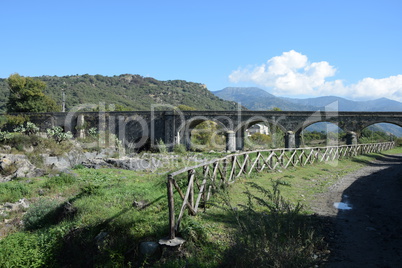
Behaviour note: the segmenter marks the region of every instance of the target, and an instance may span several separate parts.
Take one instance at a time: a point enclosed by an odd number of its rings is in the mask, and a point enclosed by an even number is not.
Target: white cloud
[[[229,75],[229,80],[234,83],[243,82],[250,82],[265,87],[272,87],[275,94],[284,95],[334,95],[365,99],[370,98],[370,99],[384,97],[398,100],[402,100],[402,75],[392,76],[381,79],[365,78],[357,83],[348,86],[344,85],[342,80],[328,81],[328,78],[333,77],[336,73],[336,69],[325,61],[309,63],[307,56],[293,50],[290,51],[285,52],[280,56],[273,57],[265,63],[258,66],[240,68]]]

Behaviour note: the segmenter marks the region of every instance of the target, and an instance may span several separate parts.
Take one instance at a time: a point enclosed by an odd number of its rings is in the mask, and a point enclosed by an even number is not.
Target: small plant
[[[167,154],[168,152],[167,147],[161,138],[157,143],[157,146],[159,153],[163,154]]]
[[[96,127],[93,127],[88,129],[88,134],[93,138],[97,138],[98,134],[98,131]]]
[[[173,149],[174,153],[179,154],[185,154],[187,152],[186,147],[184,144],[176,144]]]
[[[21,134],[31,135],[35,134],[39,132],[39,127],[37,127],[34,123],[30,122],[26,122],[26,124],[21,124],[15,128],[14,127],[14,132],[23,133]]]
[[[11,135],[8,131],[0,131],[0,142],[7,142],[9,139],[10,141]]]
[[[18,126],[13,129],[14,132],[21,133],[25,133],[26,129],[25,130],[24,124],[23,126],[22,124]]]
[[[39,127],[37,127],[34,123],[30,122],[27,122],[26,125],[25,130],[25,134],[30,135],[37,134],[39,131]]]
[[[49,129],[47,129],[47,133],[48,137],[52,138],[58,143],[71,139],[73,136],[71,132],[70,131],[66,132],[63,131],[62,127],[58,126],[56,126]]]

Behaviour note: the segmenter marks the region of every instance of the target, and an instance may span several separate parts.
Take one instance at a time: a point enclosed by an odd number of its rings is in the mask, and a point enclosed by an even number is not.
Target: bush
[[[174,153],[179,154],[185,154],[187,152],[186,147],[184,144],[176,144],[173,149]]]
[[[57,211],[60,206],[60,202],[52,199],[48,199],[42,198],[32,205],[24,216],[23,219],[24,225],[26,230],[32,230],[39,229],[57,222]]]

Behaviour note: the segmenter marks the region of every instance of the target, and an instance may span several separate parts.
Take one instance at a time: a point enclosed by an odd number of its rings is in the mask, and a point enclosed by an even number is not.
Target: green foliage
[[[315,251],[323,246],[322,238],[316,235],[310,218],[302,214],[302,206],[298,204],[294,206],[284,199],[280,193],[279,186],[283,185],[279,180],[272,182],[272,190],[261,187],[254,183],[249,183],[250,187],[255,189],[261,194],[257,195],[247,191],[246,193],[248,200],[247,205],[240,205],[244,209],[240,210],[230,208],[237,220],[237,231],[233,234],[234,246],[227,251],[226,261],[229,268],[232,264],[239,267],[313,267],[316,262],[313,257]],[[229,206],[231,202],[226,202]]]
[[[133,110],[150,110],[152,105],[157,105],[152,108],[159,110],[164,110],[184,104],[189,107],[193,107],[198,110],[236,110],[237,104],[231,101],[225,101],[217,97],[212,93],[206,89],[205,85],[180,80],[162,81],[147,77],[143,77],[139,75],[124,74],[117,76],[110,77],[99,75],[78,75],[58,77],[56,76],[47,76],[37,77],[38,80],[45,82],[47,87],[42,91],[47,95],[56,100],[61,108],[61,90],[63,87],[66,95],[66,109],[68,110],[75,106],[85,103],[90,103],[95,104],[104,103],[106,111],[112,110],[116,111]],[[0,96],[8,96],[9,89],[5,80],[0,78]],[[0,111],[5,111],[5,105],[0,98]],[[90,110],[99,110],[101,105],[97,107],[90,108]]]
[[[266,135],[258,132],[253,134],[249,137],[250,142],[254,145],[263,146],[267,146],[271,144],[272,140],[270,135]]]
[[[188,106],[188,105],[181,104],[177,106],[177,109],[183,111],[194,111],[197,110],[193,107]]]
[[[184,144],[176,144],[173,149],[173,152],[177,154],[185,154],[187,152],[186,147]]]
[[[22,134],[30,135],[37,134],[39,131],[39,127],[37,127],[34,123],[30,122],[26,122],[26,124],[24,125],[22,124],[15,128],[14,131],[15,132],[24,133]]]
[[[88,134],[93,138],[97,138],[98,136],[98,132],[96,127],[93,127],[88,129]]]
[[[42,267],[45,265],[44,254],[41,249],[38,239],[37,235],[19,232],[14,234],[9,235],[6,240],[0,240],[0,262],[3,267]]]
[[[0,142],[4,142],[5,143],[12,137],[10,133],[7,131],[0,131]]]
[[[27,196],[30,192],[30,190],[29,186],[18,181],[10,181],[8,182],[0,183],[0,203],[9,202],[15,202]]]
[[[48,178],[44,185],[44,187],[51,189],[59,187],[59,188],[65,185],[70,185],[76,182],[77,180],[77,178],[73,175],[65,173],[61,173],[56,176],[55,176]]]
[[[57,222],[57,210],[60,206],[60,202],[56,200],[52,199],[45,198],[41,198],[35,203],[31,205],[29,209],[23,217],[24,227],[28,230],[33,230],[42,228],[50,224],[53,224]]]
[[[1,120],[0,125],[1,128],[5,128],[9,130],[11,130],[17,126],[23,125],[24,124],[29,120],[29,116],[19,114],[21,115],[8,115],[2,116]]]
[[[393,138],[387,133],[379,130],[372,130],[370,128],[366,128],[361,131],[361,136],[359,139],[359,143],[368,143],[385,142],[389,141]]]
[[[163,154],[167,154],[168,152],[167,146],[165,144],[161,138],[157,143],[157,146],[159,153]]]
[[[225,138],[222,134],[221,130],[221,126],[216,123],[212,121],[204,121],[196,126],[191,133],[191,143],[194,149],[200,150],[223,149],[225,148]]]
[[[48,137],[52,138],[58,143],[71,139],[73,136],[71,132],[70,131],[66,132],[63,131],[62,127],[58,126],[56,126],[49,129],[47,129],[47,133]]]
[[[46,83],[37,79],[32,79],[34,78],[20,76],[19,74],[12,74],[7,80],[8,85],[10,92],[9,98],[6,106],[8,112],[50,112],[59,111],[60,109],[56,104],[56,102],[49,97],[44,94],[43,91],[46,87]]]

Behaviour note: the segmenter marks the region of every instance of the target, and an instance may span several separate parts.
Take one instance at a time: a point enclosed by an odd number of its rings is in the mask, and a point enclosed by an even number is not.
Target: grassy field
[[[0,204],[26,198],[31,203],[29,208],[0,215],[0,267],[183,267],[184,265],[196,267],[239,266],[250,264],[257,266],[263,262],[275,267],[307,267],[325,258],[325,245],[319,231],[319,225],[310,214],[309,205],[315,194],[324,191],[341,176],[361,167],[382,154],[373,154],[335,162],[315,164],[307,167],[291,168],[278,172],[264,173],[241,179],[230,187],[216,195],[205,211],[194,217],[186,216],[182,223],[179,235],[187,240],[179,250],[162,249],[150,258],[140,254],[139,243],[146,241],[157,241],[168,234],[168,213],[166,193],[166,168],[150,171],[135,172],[115,169],[89,169],[78,166],[70,173],[31,179],[16,180],[0,184]],[[402,149],[398,148],[385,153],[402,153]],[[188,162],[180,160],[176,167],[184,166]]]

